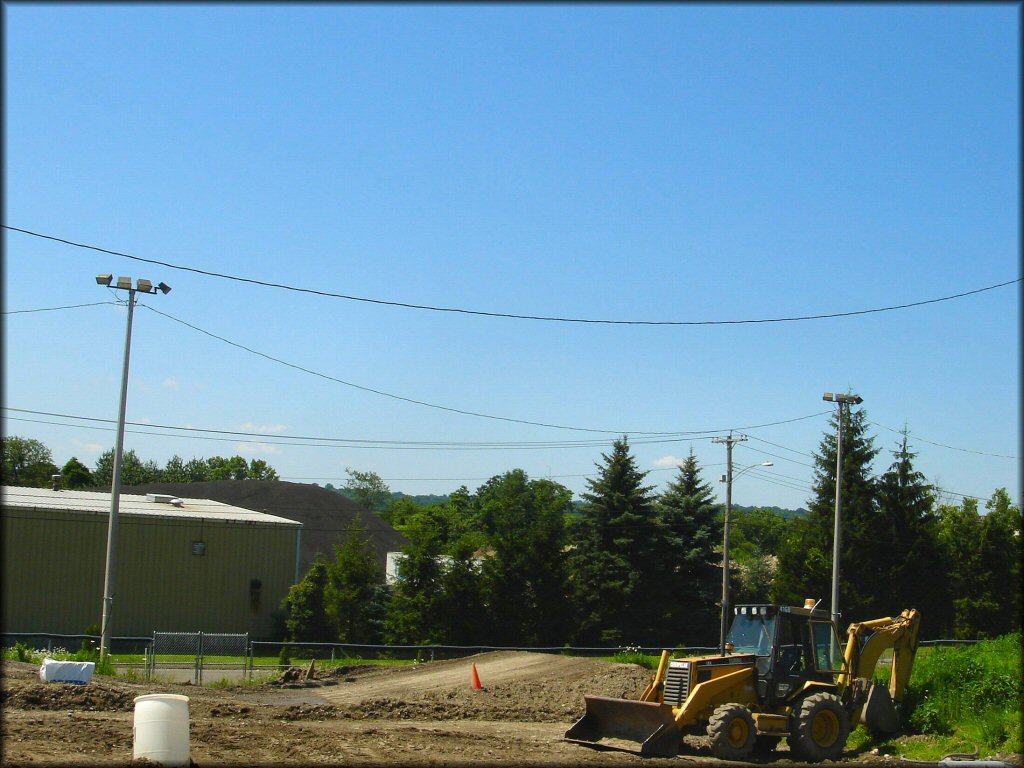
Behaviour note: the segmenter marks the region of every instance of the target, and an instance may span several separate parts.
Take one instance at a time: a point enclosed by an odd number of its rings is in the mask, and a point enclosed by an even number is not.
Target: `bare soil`
[[[514,765],[665,765],[665,759],[640,758],[633,743],[612,744],[618,749],[597,750],[562,740],[563,733],[584,711],[584,693],[637,699],[651,673],[635,666],[547,654],[500,652],[406,667],[344,667],[316,674],[313,680],[202,688],[186,684],[143,682],[97,676],[87,685],[41,682],[36,665],[4,661],[0,681],[2,712],[2,766],[71,765],[132,766],[134,697],[151,693],[177,693],[189,696],[190,750],[193,766],[231,765],[460,766]],[[671,765],[714,763],[704,739],[688,739],[685,750]],[[790,766],[784,744],[773,762]],[[472,688],[473,663],[484,690]]]

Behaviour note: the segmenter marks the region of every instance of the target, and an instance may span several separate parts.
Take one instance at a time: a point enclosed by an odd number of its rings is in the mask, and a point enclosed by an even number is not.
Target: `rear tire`
[[[754,721],[749,709],[739,704],[732,703],[719,706],[710,718],[707,729],[713,754],[720,759],[729,760],[745,760],[753,752],[756,730]]]
[[[791,733],[788,741],[791,749],[797,759],[813,762],[838,759],[841,755],[849,733],[849,723],[847,715],[836,696],[824,692],[806,696],[793,711]]]

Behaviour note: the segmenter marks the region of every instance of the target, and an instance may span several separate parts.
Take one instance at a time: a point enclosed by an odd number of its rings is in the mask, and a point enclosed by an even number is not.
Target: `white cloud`
[[[162,383],[162,387],[173,390],[180,390],[180,384],[174,377],[170,377],[165,379]]]
[[[239,426],[239,431],[254,432],[264,434],[274,434],[281,433],[287,430],[287,426],[282,424],[268,425],[258,425],[248,422]]]
[[[241,442],[236,444],[236,450],[239,455],[259,456],[264,455],[279,454],[280,450],[278,446],[257,442]]]
[[[89,454],[97,456],[109,448],[97,443],[88,443],[74,438],[70,441],[75,448],[77,453]]]
[[[659,467],[664,467],[681,466],[685,463],[686,459],[682,458],[678,458],[671,455],[667,455],[658,459],[653,462],[654,466]]]

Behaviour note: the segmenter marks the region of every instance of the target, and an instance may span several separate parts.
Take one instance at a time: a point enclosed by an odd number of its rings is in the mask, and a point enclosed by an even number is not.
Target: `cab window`
[[[838,671],[842,669],[844,661],[835,631],[831,623],[812,622],[812,635],[815,664],[818,670]]]

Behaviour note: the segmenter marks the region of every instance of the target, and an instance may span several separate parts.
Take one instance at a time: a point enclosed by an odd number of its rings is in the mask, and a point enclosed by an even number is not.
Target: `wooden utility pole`
[[[729,596],[729,564],[731,499],[733,472],[732,451],[735,443],[748,440],[746,436],[733,437],[731,433],[726,438],[713,438],[714,443],[725,443],[727,448],[727,471],[724,477],[726,484],[726,499],[723,530],[722,589],[720,637],[720,653],[725,654],[725,643],[728,626]]]

